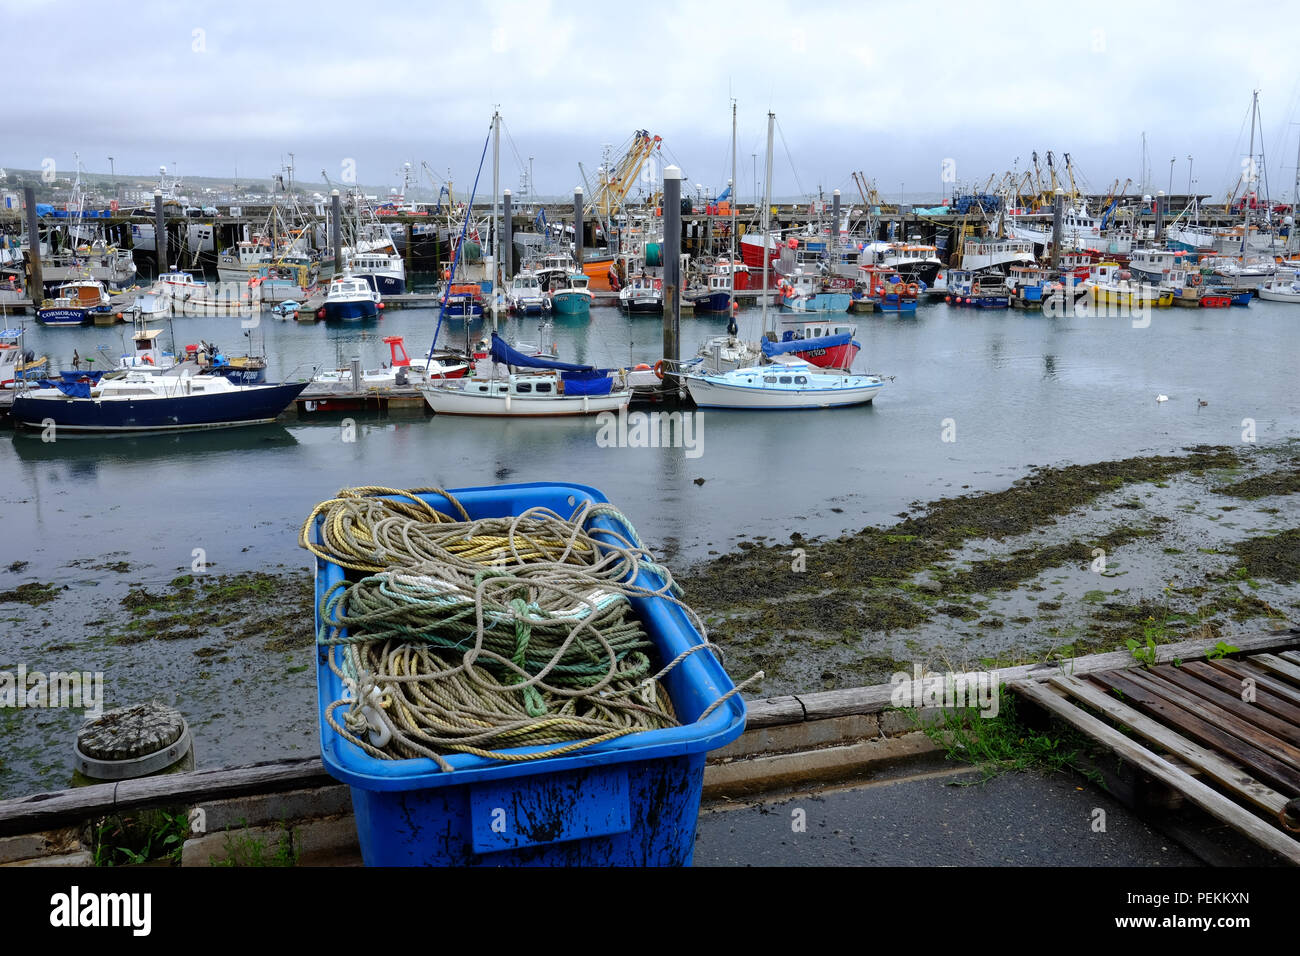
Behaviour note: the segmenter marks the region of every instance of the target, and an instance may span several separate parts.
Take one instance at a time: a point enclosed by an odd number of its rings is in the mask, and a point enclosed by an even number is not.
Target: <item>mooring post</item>
[[[512,193],[510,189],[505,189],[503,197],[503,222],[501,275],[503,283],[509,283],[512,277],[513,269],[513,230]]]
[[[675,165],[670,165],[663,170],[663,216],[664,224],[663,291],[663,360],[673,375],[673,388],[674,394],[680,383],[676,376],[677,364],[680,360],[680,322],[681,304],[680,300],[681,206],[681,169]]]
[[[841,194],[839,189],[834,189],[832,196],[832,213],[833,221],[831,229],[832,243],[832,263],[833,265],[838,261],[838,256],[840,237],[840,226]]]
[[[159,187],[154,189],[155,237],[155,245],[157,261],[157,274],[160,275],[167,271],[168,257],[168,250],[166,226],[163,209],[162,191]]]
[[[36,206],[35,191],[34,186],[24,186],[24,200],[26,208],[28,240],[29,245],[27,290],[29,299],[32,303],[33,308],[39,308],[44,298],[43,273],[41,261],[39,227],[39,219]]]
[[[341,198],[338,189],[332,189],[330,194],[331,200],[331,241],[334,252],[334,268],[336,275],[341,275],[344,270],[344,260],[342,248],[341,225]]]
[[[581,187],[575,187],[573,209],[574,207],[575,253],[575,260],[580,270],[583,265],[583,191]]]
[[[1064,194],[1062,189],[1056,188],[1053,200],[1053,234],[1051,260],[1051,266],[1054,271],[1060,268],[1062,239]]]

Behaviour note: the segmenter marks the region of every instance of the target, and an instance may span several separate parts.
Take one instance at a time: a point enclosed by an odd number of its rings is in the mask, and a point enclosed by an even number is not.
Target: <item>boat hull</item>
[[[245,389],[231,393],[166,397],[130,397],[106,399],[82,398],[37,398],[20,395],[15,398],[12,413],[15,424],[39,430],[52,422],[57,430],[76,432],[172,431],[190,429],[233,427],[274,421],[309,383],[305,381]]]
[[[564,396],[543,398],[509,395],[479,394],[460,389],[430,387],[421,389],[427,404],[436,414],[494,417],[552,417],[589,415],[607,411],[617,411],[627,405],[630,398],[630,391],[612,392],[607,395]]]
[[[824,389],[811,388],[798,390],[740,386],[714,381],[707,378],[688,376],[686,380],[688,392],[697,406],[709,408],[760,409],[791,410],[842,407],[869,404],[883,387],[882,383]]]
[[[800,296],[782,297],[780,303],[782,311],[805,313],[811,312],[824,313],[847,312],[852,300],[850,293],[818,293],[810,296]]]
[[[74,327],[88,324],[97,311],[107,315],[113,315],[106,309],[99,310],[72,308],[53,308],[49,309],[38,309],[36,315],[39,322],[44,325],[53,327],[66,326]]]
[[[725,291],[719,291],[696,297],[693,301],[696,312],[717,313],[726,313],[730,311],[731,295]]]
[[[378,316],[377,305],[372,301],[331,302],[327,300],[324,305],[325,317],[326,321],[364,321],[374,319]]]
[[[861,347],[854,341],[844,345],[834,346],[827,348],[816,348],[803,351],[796,351],[786,354],[791,354],[806,361],[810,364],[819,368],[849,370]]]
[[[562,315],[584,315],[589,314],[592,296],[573,292],[560,291],[552,293],[552,309],[554,313]]]
[[[621,306],[625,311],[635,314],[656,314],[664,312],[662,299],[654,298],[648,298],[629,297],[621,301]]]

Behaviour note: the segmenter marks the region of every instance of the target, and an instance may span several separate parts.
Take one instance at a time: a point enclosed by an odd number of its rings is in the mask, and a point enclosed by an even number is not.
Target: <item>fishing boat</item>
[[[590,278],[583,272],[571,272],[553,277],[550,284],[550,298],[552,310],[556,315],[588,315],[595,294],[589,288]]]
[[[34,373],[39,374],[47,363],[47,358],[43,356],[37,357],[31,350],[23,349],[23,333],[21,329],[0,329],[0,389],[14,388],[19,381],[32,378]]]
[[[864,297],[872,301],[875,311],[894,313],[915,313],[919,296],[923,290],[920,283],[908,282],[895,270],[888,267],[875,265],[862,265],[859,270],[857,285]],[[949,276],[955,274],[950,271]]]
[[[715,313],[725,314],[730,312],[733,299],[732,278],[731,274],[715,273],[706,276],[707,286],[692,293],[688,293],[688,298],[692,303],[696,312]]]
[[[257,297],[260,303],[276,303],[288,300],[301,301],[311,297],[316,290],[321,274],[321,267],[308,255],[290,252],[277,256],[265,255],[255,267],[247,284]]]
[[[404,294],[406,290],[406,279],[405,264],[402,258],[394,252],[374,250],[352,253],[347,260],[347,269],[353,276],[363,279],[382,296]]]
[[[803,409],[840,407],[871,403],[884,386],[884,381],[875,375],[859,375],[821,369],[800,358],[778,354],[770,365],[739,368],[724,372],[688,372],[681,375],[696,406],[707,408],[771,409]]]
[[[625,312],[642,314],[661,313],[663,309],[663,296],[662,279],[641,274],[631,278],[619,291],[619,305]]]
[[[1011,307],[1026,310],[1036,310],[1042,308],[1046,292],[1050,284],[1046,274],[1043,270],[1033,265],[1014,265],[1009,268],[1005,282],[1008,290]]]
[[[944,265],[938,254],[937,246],[913,242],[890,243],[879,259],[881,265],[893,269],[905,277],[906,281],[930,284]]]
[[[274,421],[307,385],[307,381],[251,385],[238,384],[221,375],[203,374],[196,363],[186,362],[162,372],[134,369],[106,373],[97,383],[56,381],[48,388],[21,391],[14,399],[12,415],[19,427],[38,429],[50,424],[62,432],[96,432],[164,431],[241,426]]]
[[[1035,262],[1032,243],[1026,240],[1006,238],[977,238],[966,240],[963,245],[961,268],[974,272],[978,271],[1009,268],[1015,266],[1032,266]]]
[[[1172,296],[1172,305],[1185,308],[1228,308],[1232,303],[1232,295],[1225,288],[1206,285],[1202,274],[1199,269],[1186,267],[1179,265],[1164,274],[1159,284],[1161,290],[1168,290]]]
[[[445,308],[443,313],[446,317],[463,318],[482,317],[484,310],[484,298],[481,286],[474,283],[451,283],[445,291]]]
[[[1131,273],[1113,261],[1099,263],[1092,270],[1090,278],[1083,284],[1094,308],[1114,307],[1135,308],[1150,305],[1161,307],[1172,306],[1173,292],[1152,284],[1135,281]]]
[[[326,321],[363,321],[376,318],[383,307],[380,294],[363,279],[347,273],[332,280],[321,311]]]
[[[1277,272],[1277,264],[1275,260],[1265,256],[1245,255],[1212,257],[1202,260],[1202,264],[1212,269],[1215,284],[1227,287],[1235,292],[1252,291],[1272,281]]]
[[[522,271],[513,277],[506,299],[508,309],[516,314],[535,315],[550,311],[552,305],[551,300],[536,274],[528,271]]]
[[[254,294],[261,291],[235,283],[210,283],[197,279],[189,272],[175,270],[161,274],[148,290],[137,297],[131,310],[157,318],[180,316],[206,317],[217,316],[251,316],[255,310]]]
[[[1300,303],[1300,279],[1295,271],[1280,272],[1270,280],[1259,287],[1258,294],[1261,299],[1269,301],[1291,303]]]
[[[36,311],[38,322],[48,326],[79,326],[87,324],[100,315],[112,316],[113,312],[104,284],[98,280],[84,279],[65,283],[57,288],[55,296],[44,301]]]
[[[770,231],[766,237],[766,243],[762,232],[749,232],[740,238],[739,242],[742,261],[750,269],[764,270],[765,266],[770,269],[771,264],[780,258],[783,244],[779,231]]]
[[[1182,250],[1173,250],[1154,248],[1142,248],[1133,251],[1129,256],[1128,267],[1137,279],[1152,283],[1160,283],[1171,270],[1180,269],[1189,261],[1188,253]]]
[[[948,293],[944,300],[954,305],[986,309],[1005,309],[1011,306],[1011,292],[1002,276],[991,273],[973,273],[968,270],[951,270],[949,274]]]
[[[586,415],[619,410],[628,404],[631,393],[624,381],[616,381],[613,371],[530,356],[511,347],[494,331],[491,337],[490,356],[492,363],[506,366],[506,376],[487,376],[479,374],[439,384],[422,386],[420,390],[431,409],[440,414],[504,417],[533,417]]]
[[[861,347],[855,339],[857,329],[855,325],[823,319],[803,319],[794,325],[783,318],[780,341],[765,339],[760,343],[763,356],[774,361],[779,356],[788,355],[801,359],[818,368],[849,370]]]
[[[793,312],[847,312],[851,301],[854,281],[840,276],[826,276],[804,273],[801,268],[783,277],[778,287],[778,300],[782,311]]]

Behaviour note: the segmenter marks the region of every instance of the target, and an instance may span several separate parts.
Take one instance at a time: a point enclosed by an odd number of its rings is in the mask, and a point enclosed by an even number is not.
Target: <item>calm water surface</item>
[[[188,568],[197,547],[218,572],[309,566],[295,543],[298,528],[315,503],[350,485],[463,487],[511,481],[573,481],[597,487],[629,515],[649,545],[679,568],[754,536],[822,535],[890,522],[913,501],[1007,486],[1030,466],[1172,452],[1190,444],[1238,444],[1249,418],[1262,445],[1300,435],[1300,392],[1295,383],[1300,308],[1258,301],[1246,309],[1157,311],[1146,329],[1119,318],[1052,318],[1014,311],[991,313],[923,305],[914,318],[856,316],[863,369],[895,377],[871,407],[813,412],[708,411],[699,417],[702,455],[692,458],[681,448],[598,448],[595,420],[478,420],[407,413],[357,419],[356,442],[343,442],[339,417],[186,435],[41,440],[38,435],[0,433],[0,590],[31,580],[68,584],[69,590],[42,608],[0,604],[0,667],[105,670],[109,705],[157,697],[180,706],[194,726],[200,765],[215,766],[315,750],[314,679],[305,653],[234,652],[220,668],[200,655],[208,638],[106,646],[92,622],[122,619],[121,598],[130,586],[160,587]],[[388,360],[384,335],[403,335],[413,356],[428,348],[437,318],[432,310],[394,311],[366,328],[286,323],[266,317],[253,335],[264,340],[272,381],[360,358],[368,368]],[[0,715],[0,796],[66,786],[78,713],[23,711]],[[655,361],[661,354],[661,322],[598,308],[587,321],[558,320],[549,334],[565,359],[608,365]],[[66,368],[74,354],[122,353],[127,329],[31,329],[27,344]],[[237,354],[246,346],[237,318],[175,319],[177,345],[207,339]],[[690,348],[723,329],[725,318],[685,318],[682,339]],[[514,341],[539,342],[536,320],[508,321],[504,329]],[[742,332],[758,337],[757,310],[741,314]],[[107,561],[129,563],[126,574],[87,567]],[[30,563],[18,574],[3,569],[19,559]],[[463,325],[446,333],[463,342]]]

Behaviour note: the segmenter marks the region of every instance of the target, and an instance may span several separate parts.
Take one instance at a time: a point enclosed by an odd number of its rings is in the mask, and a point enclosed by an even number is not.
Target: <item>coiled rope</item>
[[[301,529],[299,544],[321,559],[341,565],[353,575],[329,588],[320,601],[317,641],[348,692],[326,708],[326,720],[337,733],[377,758],[429,757],[448,771],[444,752],[462,752],[509,762],[561,755],[631,733],[679,725],[661,680],[691,654],[706,649],[721,655],[706,638],[651,675],[653,646],[631,605],[633,598],[656,598],[678,605],[702,635],[705,625],[683,601],[670,572],[655,562],[626,518],[610,505],[583,502],[569,519],[540,506],[511,517],[472,520],[456,498],[438,488],[407,489],[367,486],[345,490],[314,508]],[[761,675],[761,671],[712,703],[700,720]],[[665,582],[654,589],[633,583],[644,568]],[[442,495],[455,515],[440,512],[419,496]],[[547,750],[524,754],[500,752],[503,748],[552,746]],[[619,531],[589,527],[597,516],[606,516]],[[313,542],[311,531],[320,518],[320,544]],[[341,724],[334,714],[346,705]]]

